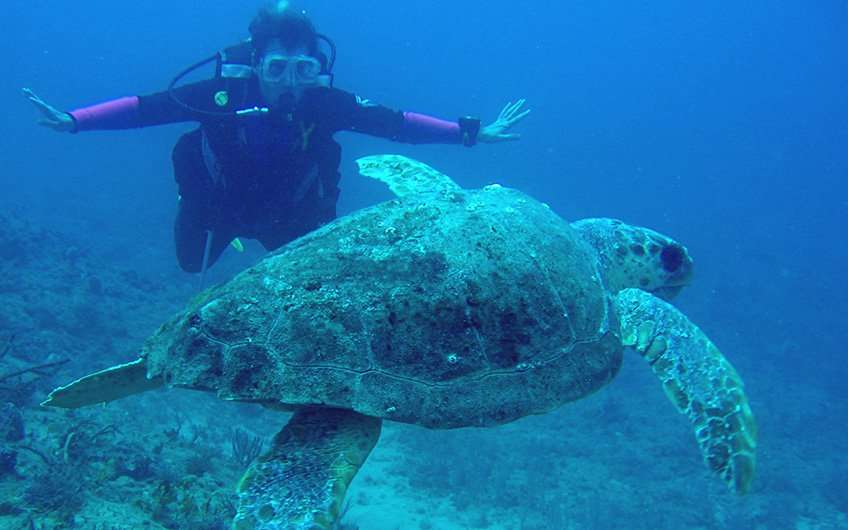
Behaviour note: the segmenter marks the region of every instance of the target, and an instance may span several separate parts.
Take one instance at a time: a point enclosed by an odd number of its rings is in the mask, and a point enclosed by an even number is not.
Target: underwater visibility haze
[[[291,245],[289,260],[255,269],[285,277],[272,288],[247,276],[201,295],[201,287],[223,284],[267,255],[262,245],[244,235],[201,277],[179,267],[172,235],[178,196],[170,159],[175,144],[195,123],[68,134],[37,126],[39,114],[20,93],[24,87],[65,112],[120,97],[162,92],[178,71],[246,38],[259,2],[88,2],[59,7],[53,2],[10,0],[0,47],[15,66],[4,71],[5,117],[1,125],[0,222],[0,528],[228,529],[251,484],[262,484],[260,465],[281,447],[304,457],[311,473],[286,475],[303,498],[328,468],[340,482],[356,474],[338,511],[341,529],[848,529],[848,459],[845,336],[848,203],[848,6],[844,1],[712,3],[640,2],[344,2],[308,0],[297,4],[337,47],[334,86],[377,104],[455,122],[459,116],[478,116],[484,126],[495,121],[504,105],[524,98],[531,113],[510,128],[521,140],[460,145],[398,143],[346,130],[335,135],[341,150],[338,214],[344,220]],[[282,446],[273,440],[292,412],[217,399],[214,393],[159,388],[97,407],[68,410],[39,406],[53,389],[88,373],[148,355],[152,375],[233,398],[254,399],[279,391],[259,346],[246,346],[260,330],[273,340],[314,345],[322,353],[355,338],[374,322],[389,322],[393,339],[446,350],[460,334],[477,333],[514,357],[493,360],[534,372],[543,362],[520,355],[559,338],[556,324],[522,336],[515,321],[486,314],[490,299],[539,318],[557,304],[543,296],[557,272],[570,279],[569,339],[585,346],[567,404],[549,381],[529,376],[521,384],[534,399],[507,411],[516,388],[505,383],[481,399],[474,378],[460,379],[466,407],[492,406],[472,422],[467,411],[431,405],[458,397],[360,381],[375,401],[353,404],[328,394],[327,373],[297,371],[298,398],[353,408],[369,416],[338,415],[330,429]],[[504,234],[487,233],[466,219],[445,231],[444,252],[404,253],[404,223],[441,211],[416,229],[442,231],[455,207],[403,196],[410,190],[361,176],[357,159],[390,152],[423,162],[469,191],[500,183],[549,206],[552,219],[615,218],[627,224],[572,225],[564,238],[577,248],[555,259],[508,239],[530,218],[528,241],[547,241],[545,218],[513,205],[491,227],[503,222]],[[396,297],[413,283],[408,300],[437,299],[441,276],[473,241],[486,250],[505,282],[500,300],[485,297],[492,280],[466,299],[466,314],[398,308],[378,319],[352,290],[333,299],[338,314],[311,313],[358,277],[371,296]],[[743,412],[720,427],[742,455],[756,436],[756,473],[730,476],[674,406],[716,396],[717,373],[738,411],[750,405],[759,435]],[[605,322],[650,360],[680,336],[698,343],[700,334],[674,318],[651,328],[625,302],[650,290],[653,310],[694,322],[722,353],[704,346],[682,363],[704,387],[678,386],[656,362],[651,370],[638,353],[618,350],[591,333]],[[659,267],[631,277],[607,258],[602,235],[610,227],[642,238],[623,262],[662,251]],[[445,351],[443,373],[408,359],[386,370],[413,382],[481,368],[461,353]],[[286,325],[262,320],[275,305],[251,290],[268,288],[286,298],[286,278],[306,286]],[[162,386],[134,365],[103,379],[117,395]],[[369,269],[322,258],[324,245],[345,257],[352,240],[370,249]],[[346,465],[328,464],[302,448],[320,447],[345,454]],[[386,408],[384,396],[412,398],[422,409]],[[217,372],[206,341],[230,345]],[[395,197],[414,214],[399,217],[390,206],[361,210]],[[296,414],[297,425],[326,427],[326,415]],[[547,278],[518,274],[518,263],[553,271]],[[349,238],[333,238],[348,219],[364,219]],[[501,191],[461,192],[447,186],[457,202]],[[743,397],[731,369],[717,360],[723,353],[745,381]],[[213,75],[210,67],[191,73],[186,83]],[[162,340],[190,341],[191,347],[168,349]],[[350,368],[361,360],[345,357],[332,361]],[[223,292],[231,306],[209,302]],[[445,186],[427,178],[414,185]]]

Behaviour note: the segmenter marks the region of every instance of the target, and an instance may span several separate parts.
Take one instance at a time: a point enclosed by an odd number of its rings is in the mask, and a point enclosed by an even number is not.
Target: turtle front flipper
[[[696,438],[708,467],[719,475],[732,488],[740,494],[748,492],[754,475],[757,431],[753,415],[743,390],[743,384],[735,369],[703,332],[676,308],[654,296],[638,289],[625,289],[618,294],[615,301],[621,324],[622,342],[638,351],[651,366],[655,374],[661,381],[666,394],[680,412],[687,415],[694,428]]]
[[[381,428],[381,420],[347,410],[319,408],[306,408],[295,413],[285,427],[275,436],[271,448],[254,462],[244,475],[238,486],[239,506],[233,525],[233,530],[312,530],[337,528],[336,523],[347,488],[378,440]]]
[[[164,383],[161,377],[148,378],[145,359],[141,358],[131,362],[114,366],[88,375],[53,390],[41,405],[63,408],[79,408],[85,406],[108,402],[161,387]]]

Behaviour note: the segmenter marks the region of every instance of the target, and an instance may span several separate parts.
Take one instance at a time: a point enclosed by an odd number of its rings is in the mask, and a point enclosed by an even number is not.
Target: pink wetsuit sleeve
[[[74,110],[69,113],[75,121],[75,131],[115,129],[127,129],[139,126],[139,99],[136,95],[132,97],[124,97],[87,107]]]
[[[404,141],[412,143],[461,143],[462,139],[458,123],[442,120],[426,115],[410,112],[403,112],[404,119],[402,133]]]

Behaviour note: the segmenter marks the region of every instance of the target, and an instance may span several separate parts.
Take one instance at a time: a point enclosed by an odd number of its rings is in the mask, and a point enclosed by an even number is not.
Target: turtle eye
[[[685,252],[681,247],[674,245],[667,245],[662,249],[660,257],[664,271],[671,273],[677,272],[685,261]]]

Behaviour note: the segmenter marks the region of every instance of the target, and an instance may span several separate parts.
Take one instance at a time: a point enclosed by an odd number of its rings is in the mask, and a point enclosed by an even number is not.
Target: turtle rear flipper
[[[637,289],[625,289],[618,294],[615,301],[621,322],[622,342],[638,351],[651,366],[656,376],[662,381],[665,392],[681,413],[686,414],[694,428],[697,441],[708,467],[740,494],[749,490],[755,471],[756,425],[739,376],[729,362],[703,332],[676,308],[652,295]]]
[[[64,386],[60,386],[51,392],[48,397],[41,405],[63,408],[79,408],[85,406],[108,402],[132,395],[161,387],[164,383],[161,377],[148,378],[145,359],[141,358],[131,362],[114,366],[85,376]]]
[[[275,436],[271,448],[254,462],[244,475],[238,486],[239,506],[233,525],[233,530],[310,529],[335,529],[344,497],[350,483],[377,442],[382,420],[342,409],[306,408],[295,413],[285,427]]]

